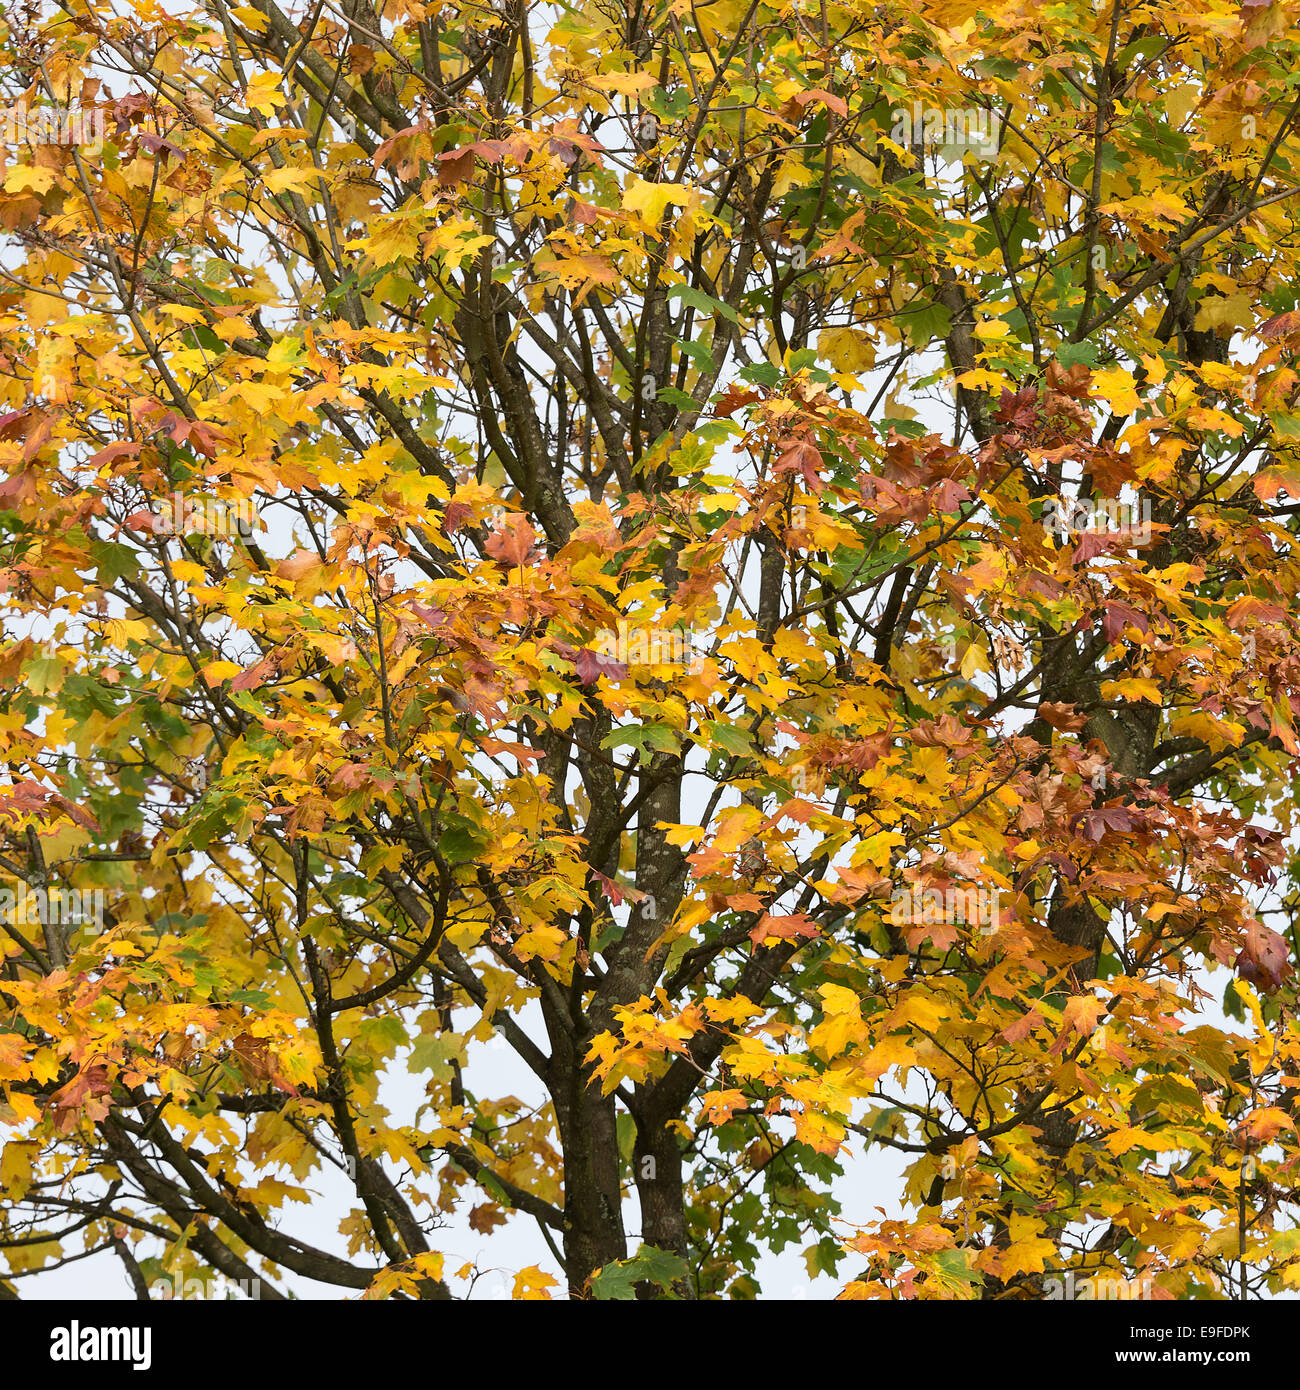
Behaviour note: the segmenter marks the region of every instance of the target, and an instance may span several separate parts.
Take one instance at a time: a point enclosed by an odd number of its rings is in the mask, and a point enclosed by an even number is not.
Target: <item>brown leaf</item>
[[[316,551],[300,548],[277,565],[275,573],[278,577],[297,582],[313,571],[320,567],[320,559]]]
[[[470,1213],[468,1220],[471,1229],[481,1234],[487,1235],[497,1226],[506,1225],[506,1217],[496,1203],[487,1202],[475,1206]]]
[[[525,515],[518,513],[511,513],[503,519],[499,526],[486,541],[486,552],[493,557],[507,562],[512,566],[522,567],[532,564],[535,556],[536,534]]]
[[[469,180],[473,173],[475,155],[472,147],[443,152],[437,157],[439,162],[438,180],[441,187],[448,188]]]
[[[777,459],[773,471],[777,474],[800,472],[809,490],[817,494],[823,492],[824,484],[819,474],[825,464],[821,452],[812,441],[806,438],[793,438],[783,441],[781,447],[783,451]]]
[[[793,100],[801,108],[815,101],[822,104],[842,117],[846,117],[848,113],[847,103],[840,97],[820,88],[813,88],[795,94]]]
[[[255,690],[279,674],[281,655],[273,652],[231,680],[231,692],[249,691]]]
[[[1287,943],[1281,935],[1255,920],[1247,927],[1244,945],[1233,965],[1242,979],[1266,992],[1276,990],[1295,970],[1288,957]]]
[[[576,652],[575,669],[583,686],[594,684],[601,675],[613,680],[625,680],[629,673],[628,666],[606,655],[584,648]]]
[[[1073,704],[1062,702],[1045,702],[1039,705],[1037,715],[1060,732],[1076,732],[1082,730],[1088,722],[1088,716],[1079,713]]]

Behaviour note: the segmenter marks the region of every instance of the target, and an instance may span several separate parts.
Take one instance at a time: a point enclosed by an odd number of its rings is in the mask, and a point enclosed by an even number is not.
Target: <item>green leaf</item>
[[[754,384],[770,388],[775,387],[782,377],[782,372],[774,365],[768,362],[758,362],[747,366],[737,374],[739,379]]]
[[[1230,980],[1225,989],[1222,1003],[1224,1014],[1235,1021],[1244,1023],[1246,1018],[1244,1003],[1235,988],[1234,982]]]
[[[954,1248],[941,1251],[936,1254],[935,1260],[944,1278],[964,1283],[982,1283],[982,1276],[977,1270],[972,1270],[969,1263],[971,1251],[965,1248],[958,1249]]]
[[[737,756],[753,756],[755,751],[747,734],[735,726],[707,720],[705,725],[712,743]]]
[[[1094,343],[1086,341],[1079,343],[1067,343],[1061,344],[1057,351],[1057,360],[1067,368],[1081,363],[1088,366],[1095,366],[1097,359],[1097,349]]]
[[[710,314],[720,314],[734,322],[739,323],[740,317],[731,306],[708,295],[701,290],[684,284],[676,284],[668,288],[665,297],[670,300],[680,299],[689,306]]]
[[[605,1266],[592,1276],[590,1286],[593,1297],[601,1301],[633,1301],[636,1296],[636,1283],[647,1283],[666,1289],[687,1275],[687,1262],[676,1254],[643,1244],[633,1258]]]
[[[672,727],[664,724],[649,724],[624,727],[613,731],[602,740],[601,747],[608,750],[626,745],[634,747],[641,753],[649,749],[673,753],[679,746],[679,736]]]
[[[909,340],[914,347],[924,347],[936,339],[947,338],[951,324],[951,311],[941,304],[936,302],[920,310],[910,310],[901,316]]]

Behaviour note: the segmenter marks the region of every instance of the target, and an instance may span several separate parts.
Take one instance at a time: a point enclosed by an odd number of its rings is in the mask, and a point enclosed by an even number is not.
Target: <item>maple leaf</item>
[[[91,468],[105,468],[110,467],[121,459],[138,457],[142,446],[139,441],[119,441],[105,447],[91,456],[88,462]]]
[[[1281,935],[1257,921],[1253,921],[1246,928],[1244,943],[1234,962],[1234,968],[1242,979],[1268,992],[1273,992],[1294,974],[1286,941]]]
[[[738,387],[736,383],[732,383],[714,405],[713,412],[716,417],[723,419],[730,418],[736,411],[762,399],[760,392],[750,389]]]
[[[257,689],[279,675],[283,659],[283,654],[273,652],[231,679],[231,692],[249,691]]]
[[[1124,544],[1124,537],[1106,532],[1094,532],[1088,531],[1081,534],[1077,545],[1071,555],[1071,564],[1075,566],[1086,564],[1093,559],[1118,545]]]
[[[33,501],[37,494],[37,482],[35,473],[27,469],[22,469],[9,477],[4,483],[0,483],[0,503],[9,506],[18,506]]]
[[[1084,838],[1090,842],[1099,843],[1108,832],[1126,832],[1139,822],[1139,815],[1129,808],[1120,806],[1110,806],[1089,810],[1083,813],[1082,819]]]
[[[1037,714],[1054,728],[1063,732],[1076,732],[1082,730],[1088,722],[1089,716],[1081,713],[1072,704],[1060,702],[1044,702],[1038,706]]]
[[[1028,431],[1035,426],[1038,416],[1037,404],[1039,392],[1037,386],[1029,385],[1014,393],[1004,389],[1001,394],[998,406],[994,413],[994,418],[1000,422],[1013,425],[1017,430]]]
[[[0,440],[6,440],[25,437],[33,417],[33,413],[27,409],[0,413]]]
[[[808,490],[820,495],[825,486],[819,472],[826,466],[821,452],[812,441],[806,438],[787,439],[781,446],[782,452],[775,461],[773,471],[777,474],[796,472],[800,473]]]
[[[497,559],[507,562],[514,567],[524,567],[534,563],[537,534],[523,514],[513,513],[506,517],[488,537],[485,546],[487,553]]]
[[[972,751],[976,746],[971,737],[971,731],[965,727],[951,714],[944,714],[937,720],[921,720],[906,734],[910,741],[922,747],[945,747],[960,755]]]
[[[776,915],[765,912],[749,934],[751,940],[758,945],[780,940],[787,940],[816,937],[820,932],[816,922],[803,913]]]
[[[494,1228],[506,1224],[507,1218],[496,1203],[489,1202],[479,1204],[471,1210],[467,1221],[471,1229],[482,1235],[489,1235]]]
[[[279,562],[275,572],[278,577],[297,582],[321,567],[321,560],[315,551],[300,548],[291,556]]]
[[[933,489],[930,494],[938,511],[945,514],[956,511],[960,503],[972,499],[972,494],[967,486],[950,478],[944,480]]]
[[[449,621],[448,614],[440,607],[426,605],[412,599],[408,606],[412,614],[431,629],[437,631],[447,626]]]
[[[437,156],[439,163],[438,181],[440,186],[446,188],[468,180],[473,176],[475,157],[475,149],[471,147],[443,152]]]
[[[1300,310],[1292,310],[1274,315],[1259,324],[1255,330],[1255,336],[1267,341],[1285,339],[1300,332]],[[1251,3],[1267,4],[1270,0],[1251,0]]]
[[[628,666],[606,655],[587,648],[578,649],[574,659],[575,669],[583,686],[593,685],[599,677],[604,676],[612,680],[626,680],[629,674]]]
[[[82,1068],[72,1080],[55,1092],[50,1101],[56,1128],[65,1133],[76,1127],[82,1120],[97,1121],[104,1119],[109,1114],[109,1106],[105,1098],[112,1094],[112,1085],[106,1065],[98,1063]]]
[[[794,102],[800,107],[805,107],[814,102],[824,105],[841,117],[846,117],[848,113],[848,107],[844,99],[821,88],[810,88],[796,93],[793,98]]]
[[[141,131],[138,136],[139,144],[150,153],[156,155],[161,155],[163,164],[166,164],[168,157],[173,155],[182,161],[186,156],[186,152],[183,148],[164,136],[153,132]]]
[[[1090,995],[1072,996],[1066,1003],[1063,1013],[1061,1031],[1049,1050],[1049,1055],[1060,1056],[1073,1036],[1089,1037],[1095,1030],[1099,1021],[1108,1011],[1104,1001]]]
[[[1126,627],[1131,626],[1143,634],[1150,632],[1150,623],[1145,615],[1130,605],[1114,599],[1107,599],[1104,605],[1103,633],[1108,641],[1113,641],[1120,636]]]

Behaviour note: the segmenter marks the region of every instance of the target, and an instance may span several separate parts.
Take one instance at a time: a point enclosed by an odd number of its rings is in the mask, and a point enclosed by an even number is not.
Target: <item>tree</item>
[[[1257,1296],[1300,1282],[1290,1177],[1296,1161],[1295,808],[1300,391],[1294,4],[764,4],[209,2],[192,13],[37,0],[3,18],[7,156],[1,196],[3,670],[3,1216],[7,1287],[88,1249],[114,1250],[136,1286],[215,1273],[277,1298],[306,1276],[354,1297],[463,1297],[476,1272],[446,1261],[439,1228],[465,1210],[475,1231],[535,1221],[557,1261],[519,1274],[516,1297],[754,1297],[759,1254],[794,1243],[851,1298],[997,1299],[1141,1287],[1149,1297]],[[840,1224],[835,1177],[872,1145],[904,1155],[907,1174],[878,1221]],[[355,1190],[344,1257],[301,1237],[302,1206],[330,1168]],[[482,1054],[497,1038],[535,1075],[545,1105],[502,1094]],[[378,1098],[383,1075],[410,1070],[427,1083],[423,1106],[395,1115]]]

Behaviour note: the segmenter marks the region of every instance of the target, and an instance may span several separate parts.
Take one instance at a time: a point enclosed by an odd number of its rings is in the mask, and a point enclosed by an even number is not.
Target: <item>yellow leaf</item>
[[[820,331],[817,348],[818,356],[827,361],[838,370],[851,373],[859,373],[874,367],[876,360],[876,349],[873,340],[863,330],[851,327],[834,327]]]
[[[1194,323],[1194,331],[1201,331],[1211,328],[1236,328],[1254,324],[1256,317],[1253,295],[1243,290],[1231,295],[1206,295],[1199,302]]]
[[[629,72],[609,73],[587,79],[588,85],[598,90],[615,92],[621,95],[634,95],[658,86],[655,76],[647,72],[640,72]]]
[[[1159,706],[1163,700],[1159,685],[1153,680],[1142,678],[1130,678],[1117,681],[1101,682],[1100,692],[1103,699],[1118,697],[1127,700],[1147,700]]]
[[[512,1296],[514,1300],[533,1301],[549,1301],[551,1296],[548,1290],[553,1287],[558,1287],[558,1281],[552,1276],[546,1273],[536,1266],[529,1266],[516,1275]]]
[[[0,1186],[9,1200],[19,1200],[32,1182],[35,1161],[39,1151],[39,1145],[33,1141],[14,1140],[5,1144],[0,1161]]]
[[[54,173],[50,169],[25,166],[18,166],[8,171],[4,180],[4,188],[6,192],[17,193],[28,189],[42,195],[54,184]]]
[[[625,210],[634,214],[648,231],[657,231],[662,220],[666,209],[670,205],[687,205],[694,192],[681,184],[671,183],[650,183],[635,177],[629,182],[624,194],[622,206]]]
[[[978,367],[960,374],[956,379],[957,384],[969,390],[981,390],[986,391],[997,390],[1005,386],[1005,377],[986,368]]]
[[[210,687],[218,685],[225,679],[240,673],[243,668],[237,663],[221,660],[206,664],[201,673],[206,684]]]
[[[1094,373],[1092,381],[1093,395],[1109,402],[1114,414],[1122,416],[1134,413],[1141,404],[1135,388],[1135,378],[1121,367],[1113,370]]]

